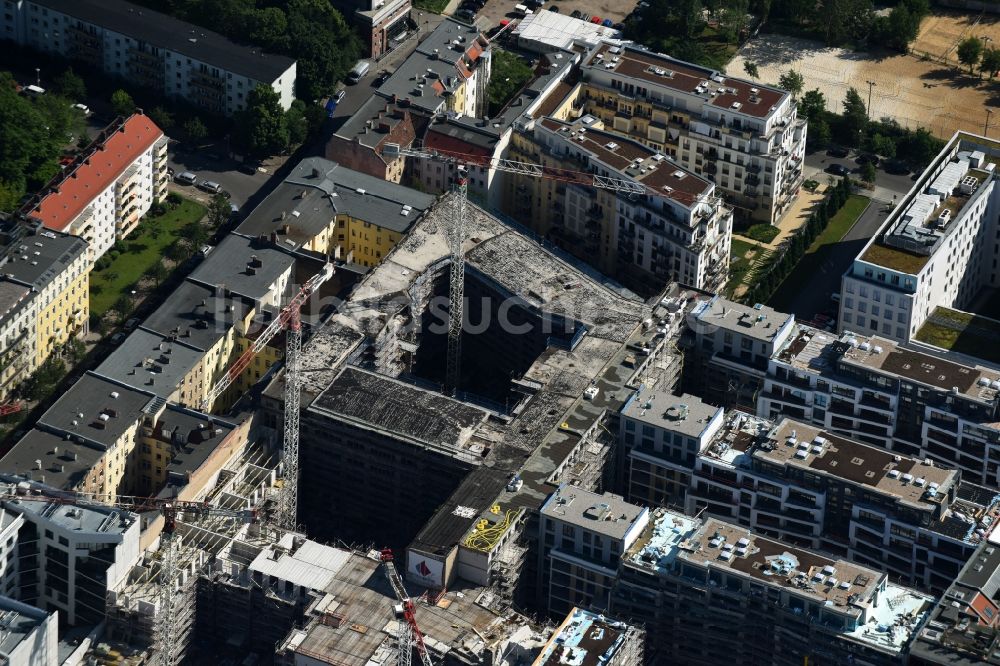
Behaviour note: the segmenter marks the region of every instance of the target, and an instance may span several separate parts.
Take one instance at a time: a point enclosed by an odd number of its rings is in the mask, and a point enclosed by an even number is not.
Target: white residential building
[[[790,93],[758,83],[725,76],[720,72],[648,51],[635,45],[605,42],[590,52],[581,64],[582,82],[581,100],[585,112],[600,118],[606,127],[634,138],[677,161],[683,167],[716,183],[739,216],[774,224],[793,202],[803,181],[802,168],[806,139],[806,121],[797,117],[797,106]]]
[[[0,660],[6,666],[56,666],[62,662],[58,650],[58,617],[56,612],[48,612],[5,596],[0,596]]]
[[[73,506],[51,501],[44,497],[32,494],[32,489],[41,487],[29,482],[22,482],[15,488],[24,498],[3,502],[4,516],[8,513],[23,519],[13,544],[7,529],[0,534],[8,536],[2,547],[6,549],[16,545],[17,583],[11,594],[22,602],[59,611],[68,626],[102,622],[108,592],[120,588],[140,554],[140,523],[138,516],[121,510],[94,506]],[[7,492],[14,492],[16,478],[5,477]],[[55,492],[51,487],[45,492]]]
[[[264,53],[261,49],[237,44],[219,34],[144,7],[120,0],[105,2],[101,0],[4,0],[0,21],[0,37],[48,53],[83,62],[108,74],[172,97],[181,97],[215,114],[230,115],[245,107],[247,94],[258,85],[267,85],[279,93],[282,108],[289,108],[294,98],[297,62],[288,57]]]
[[[598,494],[564,483],[549,498],[540,510],[538,568],[542,590],[541,598],[546,599],[548,612],[561,616],[576,606],[606,609],[621,555],[629,549],[645,528],[649,519],[649,509],[626,502],[619,496],[607,493]]]
[[[22,209],[26,216],[39,220],[46,228],[80,237],[87,241],[89,260],[93,262],[99,258],[119,240],[130,234],[155,201],[163,201],[167,193],[167,138],[159,127],[147,116],[137,113],[124,120],[118,120],[104,130],[84,153]]]
[[[911,342],[937,307],[968,309],[984,287],[1000,287],[998,260],[997,218],[1000,208],[995,167],[1000,155],[1000,149],[995,142],[964,133],[957,133],[901,200],[880,231],[865,247],[842,278],[839,325],[841,330],[884,337],[900,342]]]

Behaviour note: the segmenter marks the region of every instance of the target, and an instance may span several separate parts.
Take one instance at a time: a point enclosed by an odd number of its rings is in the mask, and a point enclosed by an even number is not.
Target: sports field
[[[840,112],[848,88],[853,85],[867,103],[869,88],[866,82],[873,82],[871,105],[873,118],[892,118],[908,128],[925,127],[941,138],[948,138],[957,130],[983,133],[987,105],[1000,106],[1000,82],[983,80],[959,70],[946,56],[949,51],[954,60],[954,49],[947,45],[971,34],[978,36],[996,35],[996,45],[1000,47],[1000,22],[993,18],[977,21],[978,15],[964,19],[956,15],[935,15],[925,20],[915,47],[938,56],[872,54],[825,46],[818,42],[779,35],[765,34],[745,44],[726,68],[729,75],[745,77],[744,64],[748,60],[757,64],[762,82],[776,85],[781,74],[793,67],[805,77],[805,90],[817,88],[824,92],[829,110]],[[1000,114],[994,113],[991,119],[991,133],[997,130]]]

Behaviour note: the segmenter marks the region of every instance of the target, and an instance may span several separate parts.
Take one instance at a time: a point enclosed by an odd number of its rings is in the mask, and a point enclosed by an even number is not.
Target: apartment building
[[[237,232],[253,238],[265,236],[290,249],[308,250],[369,268],[380,262],[434,203],[435,197],[371,175],[352,170],[334,162],[315,157],[305,159],[297,165],[288,176],[238,227]]]
[[[631,666],[643,662],[643,647],[645,632],[638,628],[617,620],[600,615],[585,609],[572,608],[537,657],[531,666],[553,666],[570,663],[576,666]]]
[[[14,319],[8,323],[4,351],[12,361],[8,379],[7,391],[32,373],[57,349],[78,333],[87,331],[89,326],[89,275],[91,268],[86,242],[79,238],[39,228],[37,224],[14,223],[15,231],[2,251],[0,262],[9,297],[10,315]],[[26,295],[20,295],[22,287],[31,291]]]
[[[619,418],[619,430],[620,454],[625,458],[620,464],[627,480],[627,496],[630,501],[655,506],[674,504],[681,506],[687,489],[691,483],[691,475],[697,457],[717,436],[724,424],[724,409],[706,403],[696,396],[684,394],[678,397],[666,391],[658,391],[642,387],[632,395],[621,410]]]
[[[391,101],[377,95],[371,97],[349,118],[337,129],[333,131],[326,145],[325,156],[346,168],[373,176],[382,180],[397,183],[402,181],[408,160],[399,154],[393,157],[386,155],[384,148],[388,142],[408,149],[422,132],[428,121],[428,116],[413,108],[408,100]]]
[[[590,51],[581,64],[582,91],[579,98],[586,113],[599,118],[608,129],[632,138],[669,157],[685,169],[714,182],[739,217],[774,224],[793,202],[801,186],[806,137],[806,121],[797,117],[797,105],[789,93],[763,84],[729,77],[717,71],[648,51],[636,45],[605,42]]]
[[[36,319],[37,312],[30,287],[5,278],[0,281],[0,346],[0,400],[6,400],[14,388],[30,374],[32,368],[36,367],[36,333],[32,329]]]
[[[6,596],[0,596],[0,655],[9,666],[57,666],[62,663],[58,649],[58,618],[56,612],[48,612]]]
[[[1000,372],[971,362],[961,364],[899,345],[891,339],[846,333],[840,337],[800,325],[771,360],[756,412],[765,417],[784,415],[808,422],[855,439],[907,455],[929,458],[949,467],[961,469],[965,480],[990,486],[1000,485],[1000,431],[996,426],[1000,393]]]
[[[7,492],[24,495],[18,499],[3,501],[3,511],[24,519],[14,541],[18,584],[12,595],[20,602],[58,613],[68,627],[93,625],[103,621],[108,592],[121,586],[140,555],[140,521],[138,516],[118,509],[95,506],[71,506],[52,501],[33,493],[41,486],[5,476]]]
[[[491,70],[491,48],[489,42],[477,27],[447,17],[430,34],[424,37],[410,56],[395,69],[393,73],[377,90],[378,95],[391,101],[408,100],[411,106],[429,115],[449,112],[475,117],[484,117],[488,102],[486,92]]]
[[[932,610],[924,629],[911,646],[909,663],[915,666],[975,666],[1000,664],[1000,656],[996,649],[1000,633],[998,622],[1000,615],[997,600],[1000,584],[1000,541],[993,534],[976,551]]]
[[[552,171],[556,178],[539,178],[534,175],[507,174],[504,180],[504,210],[535,231],[633,289],[645,293],[658,292],[667,281],[676,281],[713,292],[725,283],[729,260],[733,213],[720,202],[714,183],[679,167],[668,158],[638,142],[603,130],[601,122],[592,116],[584,116],[570,123],[547,117],[524,121],[511,136],[508,157],[534,163]]]
[[[179,97],[211,113],[229,116],[245,107],[248,94],[259,85],[269,86],[278,93],[282,108],[289,109],[294,97],[297,64],[293,59],[264,52],[258,48],[236,44],[224,36],[153,10],[121,0],[109,3],[98,0],[5,0],[4,11],[0,16],[0,36],[44,53],[81,62],[106,74],[170,97]]]
[[[648,656],[661,662],[711,665],[728,663],[800,665],[804,663],[847,664],[905,664],[907,650],[933,604],[933,598],[889,582],[887,574],[840,559],[805,550],[713,518],[702,521],[658,508],[641,535],[624,555],[612,600],[611,614],[646,627]]]
[[[87,242],[91,263],[105,254],[116,241],[123,239],[133,231],[154,202],[165,200],[167,192],[167,136],[146,116],[138,113],[124,119],[120,118],[107,127],[70,165],[22,208],[22,215],[38,220],[48,229],[81,237]]]
[[[1000,158],[1000,148],[992,141],[959,131],[919,177],[910,192],[902,198],[878,234],[867,243],[842,278],[839,325],[841,330],[880,336],[899,342],[911,342],[938,307],[964,310],[971,306],[982,288],[998,286],[997,254],[1000,250],[996,221],[1000,203],[997,193],[995,165]]]
[[[347,15],[353,15],[359,30],[367,39],[368,52],[366,56],[378,61],[396,48],[402,39],[406,37],[413,24],[411,18],[412,0],[335,0],[332,4]]]
[[[541,575],[541,586],[549,614],[560,618],[578,606],[606,610],[622,553],[626,552],[645,528],[649,518],[648,509],[624,501],[621,497],[609,493],[599,494],[563,484],[548,499],[539,511],[539,531],[538,570]]]
[[[928,461],[897,455],[795,421],[783,420],[776,425],[738,412],[731,415],[723,433],[698,457],[684,504],[688,512],[702,511],[748,526],[760,533],[803,546],[840,554],[856,562],[878,568],[921,589],[944,590],[987,532],[1000,509],[995,491],[961,481],[960,471],[937,466]]]
[[[750,411],[758,401],[759,392],[763,385],[769,362],[776,350],[782,347],[793,333],[795,320],[793,315],[778,312],[763,304],[745,305],[717,296],[699,303],[686,317],[687,329],[679,344],[687,351],[684,383],[686,390],[703,398],[708,402],[730,408],[739,407]]]

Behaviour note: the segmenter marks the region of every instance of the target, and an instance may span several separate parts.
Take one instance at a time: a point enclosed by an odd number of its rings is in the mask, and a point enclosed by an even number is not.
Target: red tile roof
[[[144,152],[163,135],[162,130],[145,115],[135,114],[130,118],[104,142],[103,147],[95,148],[88,158],[74,170],[68,171],[65,178],[56,186],[57,190],[45,196],[30,215],[41,220],[45,227],[62,232],[97,195],[103,191],[129,166]]]

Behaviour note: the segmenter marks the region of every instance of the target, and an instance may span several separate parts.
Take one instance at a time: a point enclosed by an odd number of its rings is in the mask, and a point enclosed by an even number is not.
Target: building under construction
[[[300,519],[312,537],[407,547],[406,580],[436,589],[451,589],[461,581],[494,588],[502,597],[511,598],[522,579],[533,584],[533,564],[523,558],[541,505],[561,481],[600,490],[611,470],[612,418],[641,382],[673,389],[680,369],[680,356],[672,342],[688,300],[676,287],[648,303],[572,259],[548,251],[522,233],[471,204],[466,207],[464,238],[466,328],[462,332],[459,382],[450,396],[441,390],[446,362],[450,253],[446,231],[456,194],[451,194],[425,216],[390,254],[362,279],[336,314],[317,329],[302,351],[302,375]],[[283,379],[279,376],[264,393],[265,420],[277,428],[282,410]]]

